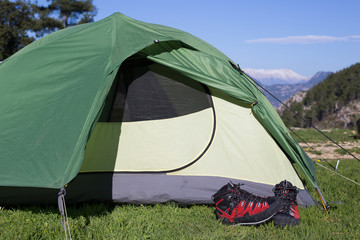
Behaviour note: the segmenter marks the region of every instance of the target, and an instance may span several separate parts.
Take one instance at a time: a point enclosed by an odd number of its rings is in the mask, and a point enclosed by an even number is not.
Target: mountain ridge
[[[262,86],[268,91],[266,91],[262,89],[262,91],[266,97],[267,97],[270,102],[276,109],[280,107],[281,103],[272,96],[270,95],[272,94],[282,102],[288,99],[292,96],[301,91],[308,90],[328,77],[332,72],[319,71],[306,81],[304,82],[293,84],[275,84],[267,86]]]

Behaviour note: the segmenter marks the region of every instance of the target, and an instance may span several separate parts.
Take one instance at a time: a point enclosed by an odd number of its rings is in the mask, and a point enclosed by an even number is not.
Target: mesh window
[[[205,109],[211,107],[211,102],[210,97],[207,93],[207,89],[203,85],[176,72],[161,68],[152,68],[147,64],[138,64],[125,64],[119,71],[116,83],[113,86],[113,91],[110,91],[108,98],[112,98],[112,109],[106,110],[111,113],[107,116],[109,122],[125,122],[151,120],[172,118],[197,112]],[[107,104],[111,104],[111,100],[107,98]],[[99,121],[104,121],[103,115]]]

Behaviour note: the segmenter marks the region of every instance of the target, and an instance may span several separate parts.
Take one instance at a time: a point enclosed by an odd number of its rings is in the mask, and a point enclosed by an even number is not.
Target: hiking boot
[[[283,203],[283,207],[280,210],[274,217],[274,225],[284,227],[288,225],[293,225],[291,226],[298,225],[300,222],[300,217],[297,203],[296,198],[298,191],[297,187],[292,185],[289,181],[284,180],[278,184],[276,184],[274,189],[273,190],[274,194],[282,199]]]
[[[279,197],[267,197],[267,198],[254,195],[250,193],[245,190],[240,188],[241,184],[234,184],[230,182],[226,185],[222,187],[219,191],[212,196],[212,198],[216,205],[216,212],[217,218],[221,220],[224,224],[245,225],[255,225],[260,224],[269,220],[281,209],[282,203]]]

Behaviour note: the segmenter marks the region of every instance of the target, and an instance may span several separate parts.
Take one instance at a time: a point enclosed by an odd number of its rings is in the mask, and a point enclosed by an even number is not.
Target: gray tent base
[[[161,174],[144,174],[122,173],[81,173],[66,187],[66,203],[70,204],[93,201],[98,202],[133,203],[134,204],[151,204],[162,203],[172,201],[187,205],[194,204],[213,204],[211,197],[215,192],[230,181],[244,184],[242,188],[257,195],[266,196],[273,196],[272,190],[274,186],[246,181],[219,177],[203,176],[180,176]],[[55,189],[15,187],[0,187],[0,205],[49,204],[57,204],[57,194],[59,190]],[[298,205],[303,206],[317,205],[317,203],[306,190],[300,190],[297,197]]]

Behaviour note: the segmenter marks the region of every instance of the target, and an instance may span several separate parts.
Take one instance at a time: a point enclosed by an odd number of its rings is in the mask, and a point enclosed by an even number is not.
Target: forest
[[[301,102],[289,102],[289,108],[293,110],[285,109],[281,114],[281,116],[286,125],[290,127],[309,127],[313,126],[332,127],[339,127],[354,128],[356,120],[360,117],[355,111],[347,117],[351,121],[344,122],[340,119],[335,119],[338,112],[345,107],[350,105],[351,103],[360,104],[360,62],[353,65],[336,73],[330,75],[323,81],[307,91],[305,96]],[[345,126],[340,126],[342,121]],[[294,114],[295,111],[298,114]]]

